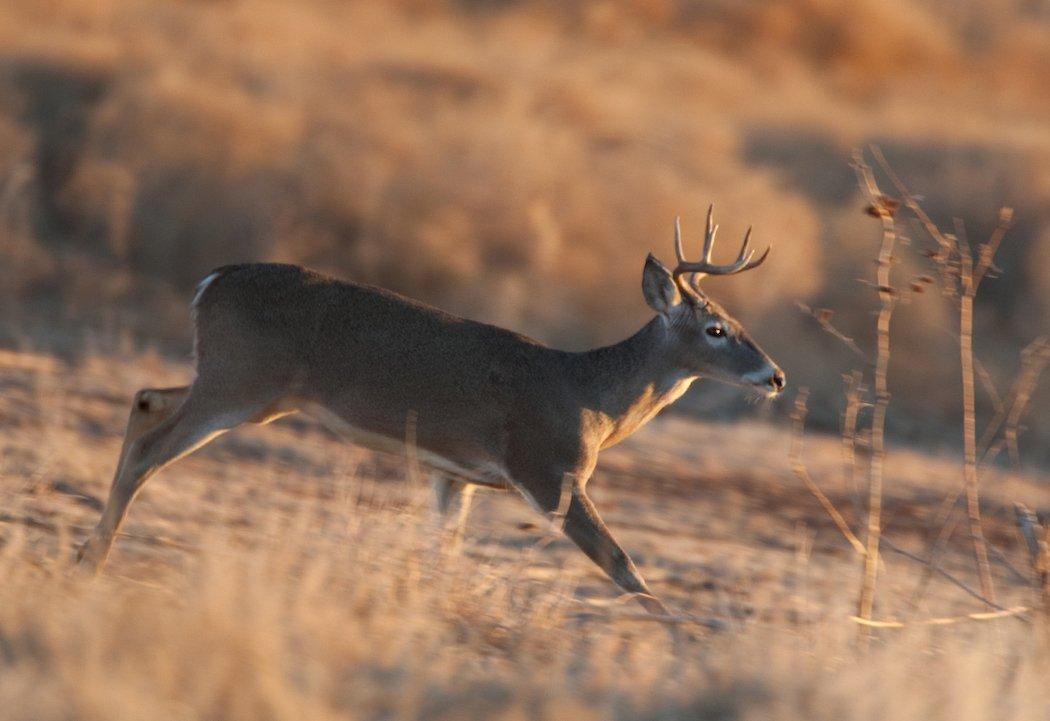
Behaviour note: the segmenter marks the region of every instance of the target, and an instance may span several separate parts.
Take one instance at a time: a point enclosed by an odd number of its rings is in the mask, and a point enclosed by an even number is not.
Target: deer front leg
[[[545,483],[516,480],[512,483],[533,506],[562,526],[564,533],[623,590],[634,595],[648,612],[657,615],[669,615],[668,610],[652,593],[627,553],[614,538],[585,492],[583,486],[588,471],[581,482],[579,474],[565,474],[555,482],[552,477]]]
[[[598,514],[597,510],[581,488],[573,491],[565,516],[563,528],[565,534],[621,588],[634,595],[648,612],[658,615],[670,615],[661,601],[653,595],[629,556],[617,542]]]

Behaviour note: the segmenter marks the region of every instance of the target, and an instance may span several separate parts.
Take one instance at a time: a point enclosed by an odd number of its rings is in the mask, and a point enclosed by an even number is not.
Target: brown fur
[[[633,336],[613,346],[580,353],[563,352],[503,329],[454,316],[383,289],[340,281],[292,265],[254,264],[223,267],[204,280],[192,306],[196,329],[197,378],[190,387],[141,390],[136,396],[110,497],[97,529],[81,551],[81,558],[95,568],[102,564],[133,496],[150,475],[218,435],[245,422],[265,422],[294,411],[308,411],[361,444],[383,450],[398,450],[410,432],[423,460],[460,479],[455,485],[439,486],[439,506],[446,507],[463,482],[514,487],[542,512],[565,511],[564,532],[623,589],[637,594],[651,611],[663,612],[626,554],[614,540],[584,491],[601,449],[622,440],[678,396],[704,371],[736,381],[753,372],[780,373],[718,306],[676,293],[668,270],[650,261],[645,274],[646,297],[660,314]],[[714,319],[736,333],[731,351],[712,348],[701,332]]]

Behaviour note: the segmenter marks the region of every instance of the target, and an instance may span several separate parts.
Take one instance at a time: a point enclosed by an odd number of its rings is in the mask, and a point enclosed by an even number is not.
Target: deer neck
[[[656,317],[634,335],[616,344],[575,355],[574,380],[579,386],[585,401],[585,416],[598,435],[602,448],[615,444],[632,433],[685,392],[696,376],[675,365],[667,352],[668,330],[660,317]]]

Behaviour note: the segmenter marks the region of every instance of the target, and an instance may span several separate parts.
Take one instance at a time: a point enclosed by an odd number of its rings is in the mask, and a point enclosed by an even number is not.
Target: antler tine
[[[747,251],[752,230],[752,226],[749,226],[745,234],[741,248],[737,258],[738,263],[742,261],[745,264],[750,261],[754,254],[753,249],[748,255]]]
[[[753,227],[748,226],[739,254],[734,262],[723,265],[716,265],[711,262],[714,238],[718,228],[713,221],[713,204],[708,211],[702,260],[695,262],[685,260],[681,237],[680,220],[676,216],[675,227],[675,248],[678,264],[672,275],[677,279],[684,274],[690,273],[695,274],[694,282],[706,275],[730,275],[757,267],[765,260],[771,249],[771,245],[755,260],[755,250],[748,250]]]
[[[770,245],[758,258],[753,261],[748,262],[737,271],[734,272],[742,272],[756,267],[760,265],[765,261],[771,250],[772,246]],[[753,256],[754,251],[752,251]]]
[[[684,253],[681,236],[680,217],[676,216],[675,218],[674,231],[675,253],[676,251],[677,261],[679,264],[686,263]]]
[[[711,259],[711,255],[715,238],[718,228],[713,221],[713,204],[710,204],[707,215],[705,236],[704,241],[702,259],[704,263],[709,263]]]

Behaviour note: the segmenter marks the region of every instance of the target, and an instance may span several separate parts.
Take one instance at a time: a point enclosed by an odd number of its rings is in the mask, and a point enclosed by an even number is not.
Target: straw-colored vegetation
[[[157,476],[137,500],[105,574],[90,582],[71,569],[72,551],[98,517],[130,392],[144,382],[178,383],[189,370],[148,355],[127,359],[92,356],[71,367],[48,356],[3,355],[0,588],[0,717],[25,720],[394,718],[949,719],[1040,721],[1050,704],[1045,679],[1047,657],[1033,616],[880,631],[868,655],[857,655],[853,615],[861,563],[822,509],[787,467],[789,432],[779,426],[706,424],[682,419],[659,420],[605,458],[592,487],[610,522],[671,608],[711,621],[714,629],[685,624],[677,641],[631,603],[615,603],[615,590],[587,560],[512,495],[483,495],[460,556],[441,557],[429,519],[426,489],[406,480],[406,461],[349,448],[305,421],[240,430]],[[894,449],[886,464],[885,535],[901,547],[921,554],[938,500],[960,483],[957,460]],[[885,549],[875,616],[908,622],[985,610],[979,603],[939,576],[915,597],[921,565]],[[1022,572],[1026,554],[1014,528],[1010,501],[1045,508],[1046,490],[1038,476],[1003,473],[992,476],[985,500],[985,535]],[[860,526],[840,477],[838,440],[813,436],[807,440],[806,459],[813,475],[856,529]],[[968,539],[959,533],[938,563],[972,586],[976,581]],[[1033,604],[1033,592],[1000,562],[993,568],[1001,605]]]
[[[0,6],[0,716],[17,721],[396,719],[1044,721],[1050,713],[1047,545],[1049,442],[1045,344],[1050,240],[1050,18],[1037,2],[913,0],[444,2],[207,2],[10,0]],[[308,263],[576,348],[624,337],[646,316],[637,285],[646,251],[668,256],[674,215],[691,238],[713,200],[731,238],[754,222],[757,242],[776,245],[762,270],[708,285],[808,393],[770,405],[744,405],[736,392],[703,382],[681,405],[699,415],[665,415],[602,456],[590,493],[646,578],[681,622],[668,626],[646,617],[546,522],[513,495],[482,493],[461,548],[441,547],[427,492],[408,460],[349,447],[301,416],[234,432],[151,479],[134,505],[103,575],[88,580],[72,566],[73,551],[99,517],[134,390],[189,382],[189,290],[215,264],[262,259]],[[869,154],[883,197],[856,183],[850,151],[876,140],[909,193]],[[968,303],[964,268],[979,269],[998,222],[1011,226]],[[1019,528],[1015,502],[1035,511]],[[730,407],[747,418],[712,420]]]

